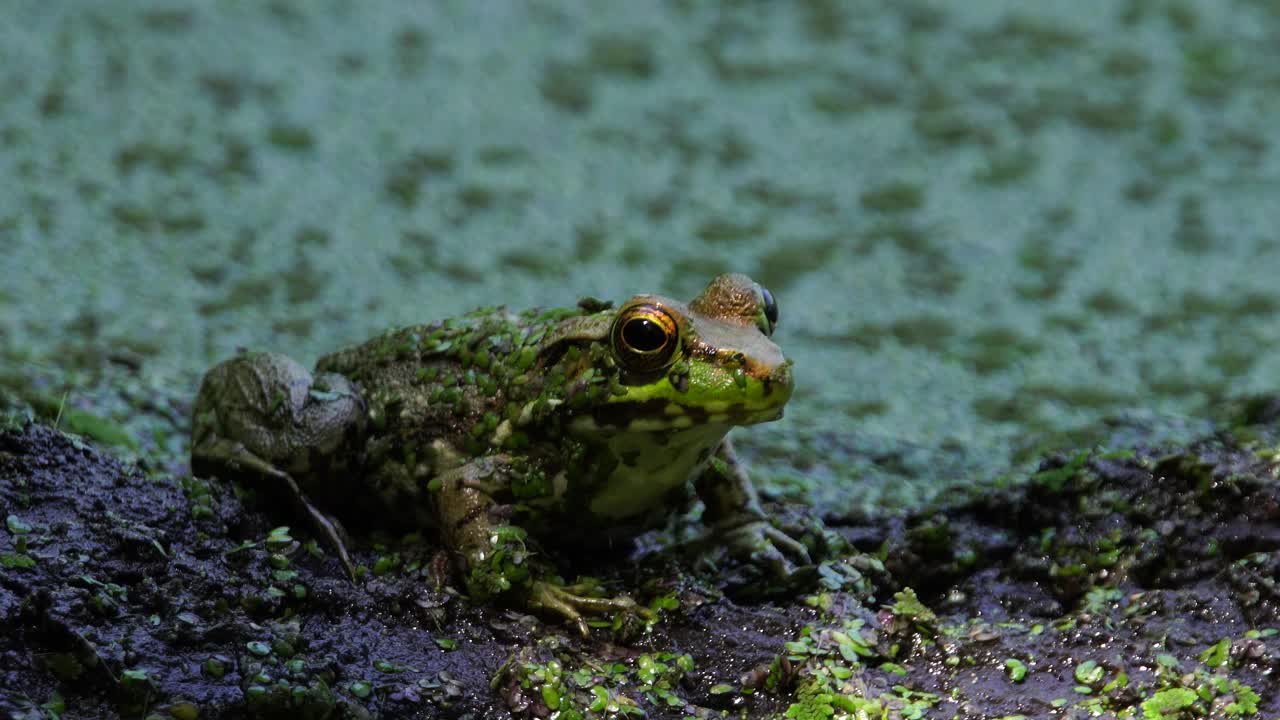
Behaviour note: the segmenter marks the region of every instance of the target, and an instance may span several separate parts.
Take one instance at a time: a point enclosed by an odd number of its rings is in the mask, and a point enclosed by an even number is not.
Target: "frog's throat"
[[[617,459],[606,479],[596,487],[588,503],[593,517],[603,518],[617,522],[642,518],[669,503],[671,490],[684,486],[695,476],[713,450],[723,439],[730,428],[726,426],[704,425],[687,430],[656,434],[646,433],[618,433],[603,442],[605,451]]]
[[[657,432],[705,426],[743,426],[775,420],[783,416],[783,406],[750,409],[745,403],[713,402],[691,406],[681,405],[665,399],[652,399],[643,402],[610,404],[578,415],[571,421],[570,428],[576,432],[608,431],[631,432]]]

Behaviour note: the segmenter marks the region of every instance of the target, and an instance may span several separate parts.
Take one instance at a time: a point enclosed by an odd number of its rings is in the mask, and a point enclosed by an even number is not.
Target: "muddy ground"
[[[0,710],[14,718],[446,717],[451,718],[791,717],[948,718],[1280,718],[1280,485],[1277,481],[1276,403],[1249,403],[1229,429],[1182,447],[1114,447],[1045,458],[1038,473],[976,496],[959,490],[929,509],[902,518],[825,515],[826,535],[814,530],[812,510],[773,502],[780,523],[809,526],[808,541],[828,559],[791,587],[771,589],[732,564],[709,565],[665,551],[662,534],[644,539],[653,552],[632,563],[621,548],[596,558],[561,557],[562,569],[596,575],[609,590],[629,592],[658,612],[657,621],[602,622],[583,640],[559,623],[494,606],[474,606],[458,593],[434,538],[359,538],[355,559],[369,569],[363,584],[352,583],[299,522],[282,531],[282,510],[229,483],[193,479],[178,469],[121,462],[91,441],[37,424],[11,425],[0,438],[0,667]]]

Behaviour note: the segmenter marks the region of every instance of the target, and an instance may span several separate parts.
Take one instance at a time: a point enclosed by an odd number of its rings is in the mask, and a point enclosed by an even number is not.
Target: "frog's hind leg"
[[[440,464],[455,466],[440,474],[433,483],[433,504],[444,541],[457,556],[465,572],[468,591],[476,599],[484,599],[511,589],[513,580],[518,584],[520,579],[489,571],[502,562],[494,553],[515,551],[523,561],[524,532],[506,524],[504,507],[493,498],[506,482],[505,471],[506,459],[502,456],[494,456],[463,464],[450,449],[438,442],[433,449],[439,454]]]
[[[527,547],[525,530],[510,523],[511,506],[500,503],[494,497],[507,497],[512,472],[510,459],[502,455],[494,455],[460,464],[441,474],[434,499],[438,518],[446,542],[458,556],[463,566],[468,593],[477,601],[509,592],[522,599],[531,607],[559,615],[573,624],[582,636],[588,636],[588,627],[582,614],[628,613],[652,620],[653,614],[627,597],[597,597],[598,587],[588,583],[565,585],[553,580],[556,570]],[[436,447],[444,461],[457,460]]]
[[[275,481],[295,506],[295,510],[308,519],[314,529],[335,552],[347,573],[354,579],[356,575],[355,567],[346,546],[346,533],[338,521],[319,510],[302,490],[292,476],[249,452],[243,444],[218,439],[193,449],[192,454],[193,475],[217,475],[218,471],[206,472],[207,463],[225,460],[224,467],[239,475],[251,475]]]
[[[355,572],[340,525],[313,504],[296,478],[320,482],[334,477],[355,454],[354,447],[364,439],[365,405],[352,383],[340,375],[322,372],[314,377],[305,368],[281,354],[260,353],[239,356],[214,367],[206,374],[195,404],[191,464],[193,474],[233,476],[265,479],[285,494],[335,551],[347,572],[354,578]]]

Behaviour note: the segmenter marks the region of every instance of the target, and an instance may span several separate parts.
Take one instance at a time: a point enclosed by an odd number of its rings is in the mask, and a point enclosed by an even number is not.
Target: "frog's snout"
[[[794,382],[792,369],[793,361],[787,360],[774,368],[765,378],[765,385],[766,395],[780,394],[779,402],[784,402],[791,394],[794,388]]]

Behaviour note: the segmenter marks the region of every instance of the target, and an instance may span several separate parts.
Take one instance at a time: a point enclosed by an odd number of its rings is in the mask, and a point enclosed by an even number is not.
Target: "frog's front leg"
[[[797,565],[811,564],[809,553],[803,545],[769,523],[761,507],[754,487],[737,457],[729,438],[724,438],[707,465],[695,480],[695,490],[705,506],[703,518],[715,540],[724,543],[733,555],[765,566],[778,577],[791,576]]]
[[[266,479],[277,484],[334,549],[345,568],[354,578],[355,572],[339,525],[312,504],[301,484],[322,484],[355,455],[352,448],[363,440],[366,420],[365,405],[355,387],[344,377],[331,373],[312,374],[287,356],[273,353],[244,354],[215,366],[206,373],[194,406],[191,463],[193,475]]]
[[[443,473],[435,483],[437,511],[444,539],[461,560],[468,592],[475,601],[509,593],[533,609],[552,612],[573,623],[583,636],[589,634],[582,614],[603,614],[618,612],[646,614],[629,596],[609,598],[589,595],[595,589],[587,585],[562,585],[555,581],[556,570],[529,550],[526,530],[510,523],[510,506],[498,503],[493,497],[509,487],[511,475],[517,471],[507,456],[495,455],[469,461]]]

